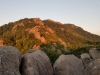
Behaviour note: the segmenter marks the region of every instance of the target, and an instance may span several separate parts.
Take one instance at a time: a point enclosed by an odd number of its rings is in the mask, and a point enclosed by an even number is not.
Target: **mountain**
[[[100,36],[94,34],[90,34],[92,33],[86,31],[80,27],[77,26],[73,24],[63,24],[59,22],[54,21],[49,19],[45,20],[41,20],[40,18],[23,18],[25,19],[21,19],[15,22],[11,22],[0,27],[0,43],[1,47],[3,45],[11,45],[17,47],[21,52],[22,53],[26,52],[28,50],[33,48],[37,49],[41,47],[47,46],[53,49],[56,48],[58,51],[59,49],[57,48],[63,47],[63,49],[69,49],[85,47],[91,45],[93,46],[95,42],[96,43],[100,42]]]

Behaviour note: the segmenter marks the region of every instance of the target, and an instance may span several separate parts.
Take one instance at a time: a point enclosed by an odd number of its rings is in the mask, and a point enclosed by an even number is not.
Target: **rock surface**
[[[61,55],[56,61],[53,67],[54,67],[54,74],[57,75],[84,75],[84,68],[81,60],[76,57],[77,56],[71,55]]]
[[[40,18],[35,18],[33,19],[34,23],[35,23],[39,25],[44,26],[44,24]]]
[[[24,75],[53,75],[53,71],[50,61],[48,57],[43,51],[39,50],[28,50],[30,51],[22,56],[21,70],[21,74]]]
[[[85,75],[100,75],[100,59],[98,59],[94,61],[89,64],[85,71]]]
[[[83,53],[82,55],[81,53],[81,58],[82,60],[86,59],[90,59],[90,55],[87,53]]]
[[[93,60],[89,57],[91,56],[87,53],[83,53],[82,55],[81,53],[81,59],[85,68],[87,67],[87,65]]]
[[[40,31],[39,30],[40,26],[36,26],[32,28],[25,30],[29,32],[29,33],[33,33],[36,39],[40,40],[42,43],[46,43],[46,39],[42,36],[41,35]]]
[[[63,55],[59,56],[59,57],[56,61],[53,66],[54,69],[54,73],[53,71],[50,61],[48,57],[43,51],[39,50],[34,50],[32,49],[30,50],[26,53],[20,56],[20,54],[18,50],[14,47],[10,46],[0,46],[0,75],[53,75],[53,72],[54,74],[55,75],[100,75],[100,57],[99,53],[100,51],[95,49],[96,48],[91,49],[89,53],[90,54],[86,53],[81,54],[81,60],[74,55]],[[91,59],[92,56],[93,59]],[[84,68],[85,66],[85,70]],[[91,54],[91,57],[90,56]]]
[[[93,59],[97,59],[100,58],[100,51],[95,49],[95,48],[91,49],[90,49],[89,53],[90,55]]]
[[[19,70],[19,60],[20,54],[18,50],[14,47],[10,46],[0,46],[0,75],[20,75]]]

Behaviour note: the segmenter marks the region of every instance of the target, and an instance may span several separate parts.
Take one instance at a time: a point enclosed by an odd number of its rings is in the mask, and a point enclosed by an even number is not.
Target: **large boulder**
[[[71,55],[61,55],[56,61],[56,63],[55,61],[53,68],[54,66],[54,74],[57,75],[84,75],[84,67],[81,60],[76,57],[77,56]]]
[[[91,62],[88,66],[85,71],[85,75],[100,75],[100,59],[98,59],[96,60]]]
[[[95,50],[97,49],[94,48],[90,49],[89,53],[90,55],[93,59],[97,59],[100,58],[100,50]]]
[[[22,61],[21,66],[21,74],[24,75],[53,75],[53,71],[50,61],[48,57],[43,51],[39,50],[29,50],[28,53],[27,53],[22,56],[22,60],[20,61]]]
[[[0,46],[0,75],[20,75],[19,68],[19,60],[20,54],[18,50],[14,47],[10,46]]]
[[[87,65],[93,60],[89,57],[91,56],[87,53],[83,53],[82,55],[81,53],[81,59],[83,63],[85,68],[87,67]]]
[[[87,53],[83,53],[82,55],[81,53],[81,58],[82,60],[86,59],[90,59],[90,55]]]

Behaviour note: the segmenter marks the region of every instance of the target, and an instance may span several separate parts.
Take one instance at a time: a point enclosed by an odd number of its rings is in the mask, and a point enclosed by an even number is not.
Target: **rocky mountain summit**
[[[9,22],[9,23],[4,25],[0,27],[0,46],[14,46],[22,53],[24,53],[28,51],[26,50],[33,49],[39,49],[40,46],[44,44],[47,45],[51,43],[59,43],[70,49],[77,48],[85,47],[90,46],[95,46],[96,44],[96,43],[100,42],[100,36],[96,35],[86,31],[80,27],[77,26],[73,24],[63,24],[59,22],[51,20],[52,19],[42,20],[39,18],[25,18],[14,22]]]
[[[0,46],[0,75],[100,75],[100,54],[99,56],[100,51],[92,48],[93,49],[91,49],[89,54],[85,53],[84,52],[81,56],[81,58],[76,57],[76,56],[71,54],[67,55],[60,55],[58,59],[57,59],[53,65],[53,68],[48,57],[43,51],[39,50],[34,50],[32,49],[27,52],[27,53],[20,55],[20,53],[18,49],[12,46]],[[88,63],[86,62],[89,61]]]

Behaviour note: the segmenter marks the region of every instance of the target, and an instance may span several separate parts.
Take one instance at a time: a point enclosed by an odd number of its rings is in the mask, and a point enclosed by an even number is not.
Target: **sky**
[[[0,0],[0,26],[1,26],[10,22],[14,22],[24,18],[40,18],[41,20],[50,19],[56,21],[58,21],[62,23],[71,23],[76,25],[77,26],[81,27],[85,30],[94,34],[100,35],[100,0]]]

